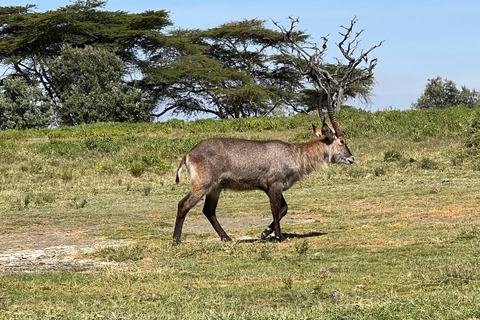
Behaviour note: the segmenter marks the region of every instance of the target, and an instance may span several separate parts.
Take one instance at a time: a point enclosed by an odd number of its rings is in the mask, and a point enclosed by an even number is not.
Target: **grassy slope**
[[[174,171],[181,156],[200,140],[213,136],[236,136],[255,139],[280,139],[293,142],[305,141],[311,137],[309,124],[317,118],[305,116],[289,118],[186,122],[172,121],[162,124],[102,124],[52,130],[0,132],[0,233],[7,234],[35,231],[40,226],[55,229],[95,226],[100,237],[136,239],[135,245],[100,251],[93,255],[96,259],[126,262],[128,269],[101,272],[4,275],[0,277],[0,318],[155,319],[399,319],[480,318],[477,302],[480,298],[480,224],[478,220],[480,175],[477,121],[480,111],[459,108],[439,111],[369,112],[346,110],[338,116],[357,161],[353,166],[332,166],[299,183],[286,193],[291,215],[315,219],[314,223],[286,224],[282,227],[291,240],[285,243],[219,243],[214,232],[204,234],[184,233],[185,245],[171,247],[171,231],[177,203],[190,187],[185,173],[179,186],[174,184]],[[227,192],[222,195],[219,206],[219,217],[269,216],[266,197],[259,192],[239,193]],[[232,237],[255,236],[266,226],[230,231]],[[189,215],[186,220],[202,218],[200,204]]]

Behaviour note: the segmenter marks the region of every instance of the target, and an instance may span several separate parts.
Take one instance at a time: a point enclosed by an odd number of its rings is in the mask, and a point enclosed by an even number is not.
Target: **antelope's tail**
[[[180,180],[180,176],[179,178],[182,168],[182,166],[185,164],[186,156],[184,156],[181,161],[179,165],[176,173],[176,177],[175,182],[178,184]]]

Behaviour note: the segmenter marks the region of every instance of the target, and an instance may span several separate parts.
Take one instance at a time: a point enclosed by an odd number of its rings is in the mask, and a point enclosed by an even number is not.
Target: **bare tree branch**
[[[220,112],[213,110],[205,108],[204,108],[183,102],[179,102],[169,106],[163,109],[163,110],[158,113],[150,113],[151,118],[152,117],[160,117],[170,111],[182,108],[186,108],[192,111],[196,111],[201,112],[210,113],[220,118],[225,118],[225,116]]]
[[[299,66],[302,70],[303,74],[307,75],[319,91],[326,92],[328,99],[327,108],[332,115],[330,109],[340,110],[343,103],[345,91],[353,84],[373,78],[373,72],[378,62],[377,58],[369,59],[369,55],[375,49],[381,46],[384,40],[365,51],[362,50],[358,56],[356,54],[360,45],[360,37],[364,31],[355,32],[354,28],[358,20],[355,16],[351,21],[349,27],[339,26],[343,31],[338,32],[342,37],[341,41],[336,44],[341,53],[341,58],[335,58],[337,65],[336,69],[332,72],[327,70],[325,59],[328,42],[328,35],[322,38],[323,43],[321,49],[315,44],[304,45],[297,42],[292,35],[299,22],[299,18],[290,18],[290,25],[289,30],[274,21],[273,23],[280,29],[288,43],[290,48],[305,64]],[[345,60],[348,64],[343,64]]]

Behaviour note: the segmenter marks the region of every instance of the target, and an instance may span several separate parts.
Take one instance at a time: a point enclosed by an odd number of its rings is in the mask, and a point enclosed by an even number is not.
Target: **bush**
[[[130,173],[135,177],[140,177],[145,171],[145,167],[143,163],[139,162],[134,162],[130,164],[129,169]]]
[[[13,129],[23,130],[33,128],[37,129],[47,127],[51,121],[51,115],[50,104],[44,96],[39,88],[27,82],[24,78],[12,77],[6,77],[0,87],[0,130]]]
[[[475,119],[471,124],[467,133],[468,136],[465,145],[465,147],[472,156],[480,156],[480,119]]]
[[[112,153],[120,150],[121,147],[119,143],[118,144],[118,139],[114,139],[114,138],[110,136],[104,137],[97,137],[91,136],[93,137],[87,137],[84,141],[85,145],[88,150],[95,150],[106,153]]]
[[[433,160],[432,160],[428,158],[422,158],[419,162],[419,164],[420,168],[428,170],[438,169],[438,163]]]
[[[385,152],[384,157],[384,161],[387,162],[391,162],[403,160],[401,159],[403,158],[399,151],[394,150],[390,150],[390,151]]]
[[[60,177],[62,180],[62,181],[66,183],[67,182],[71,181],[73,178],[73,173],[71,169],[64,169],[60,175]]]
[[[162,159],[160,159],[153,167],[153,172],[157,174],[163,174],[167,172],[170,168],[171,167],[167,162]]]
[[[114,161],[110,159],[105,159],[98,163],[96,167],[95,168],[96,171],[100,173],[112,174],[117,172],[116,167],[116,165]]]
[[[474,170],[480,170],[480,120],[477,118],[471,122],[466,131],[466,136],[465,141],[461,149],[453,153],[451,159],[451,163],[455,166],[466,164],[472,165]]]
[[[150,113],[154,107],[144,96],[140,90],[126,84],[122,80],[125,70],[124,62],[114,54],[105,49],[91,47],[75,48],[65,44],[61,49],[61,55],[55,59],[47,60],[48,68],[51,72],[51,81],[55,86],[59,101],[54,107],[57,122],[63,125],[76,125],[84,123],[106,122],[110,121],[127,122],[141,122],[150,120]]]
[[[434,79],[429,79],[424,92],[420,97],[417,102],[413,104],[413,107],[417,109],[441,109],[461,105],[468,107],[480,106],[480,98],[479,93],[475,90],[471,91],[463,85],[460,91],[454,82],[447,79],[443,80],[440,76]]]
[[[72,156],[84,152],[86,148],[84,144],[77,141],[55,140],[51,140],[47,143],[41,144],[37,146],[37,151],[40,153],[53,155],[66,156]]]

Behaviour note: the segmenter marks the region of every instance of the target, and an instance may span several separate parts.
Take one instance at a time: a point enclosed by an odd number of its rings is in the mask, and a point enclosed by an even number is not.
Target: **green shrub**
[[[296,242],[294,245],[295,251],[300,255],[306,255],[307,252],[310,247],[308,240],[304,239],[304,240]]]
[[[143,188],[143,195],[145,196],[149,196],[151,192],[151,185],[144,185]]]
[[[171,167],[165,160],[161,159],[153,166],[153,172],[157,174],[163,174],[167,172]]]
[[[44,154],[64,156],[71,156],[83,153],[86,149],[84,144],[78,141],[62,140],[51,140],[47,143],[41,144],[37,146],[37,152]]]
[[[422,158],[419,162],[419,164],[420,168],[428,170],[431,170],[438,169],[439,166],[437,162],[428,158]]]
[[[375,167],[374,170],[374,174],[376,177],[385,175],[386,173],[386,168],[382,166],[380,167]]]
[[[145,171],[145,167],[143,163],[139,162],[134,162],[130,164],[129,169],[130,173],[135,177],[140,177]]]
[[[467,138],[465,143],[465,147],[470,154],[474,156],[480,156],[480,119],[475,119],[470,125],[468,130],[467,133]]]
[[[403,157],[402,157],[401,153],[395,150],[390,150],[384,153],[384,161],[387,162],[391,162],[398,161],[402,160]]]
[[[459,150],[453,151],[450,160],[453,166],[457,166],[466,164],[471,165],[474,170],[480,170],[480,119],[474,119],[469,125],[465,133],[466,137],[462,146]]]
[[[61,172],[60,177],[63,182],[68,182],[72,180],[73,178],[73,171],[70,169],[65,169]]]
[[[88,150],[95,150],[106,153],[112,153],[120,150],[121,146],[118,140],[110,136],[106,136],[108,137],[88,137],[84,139],[84,141],[85,145]]]
[[[294,138],[290,140],[290,142],[295,143],[300,143],[311,140],[311,139],[315,137],[311,131],[307,132],[302,132],[297,134]]]
[[[171,168],[170,163],[160,157],[160,155],[156,153],[140,154],[136,153],[127,157],[126,161],[127,161],[129,167],[131,172],[132,172],[132,168],[141,167],[143,171],[140,175],[145,171],[150,171],[159,174],[163,174]],[[177,154],[172,151],[169,156]],[[133,169],[137,171],[141,169]]]
[[[100,173],[112,174],[117,172],[117,168],[116,164],[113,160],[109,159],[105,159],[100,162],[99,162],[95,168],[95,172],[96,171]]]
[[[81,209],[85,207],[87,203],[87,200],[84,198],[78,199],[76,196],[73,200],[72,205],[75,209]]]

